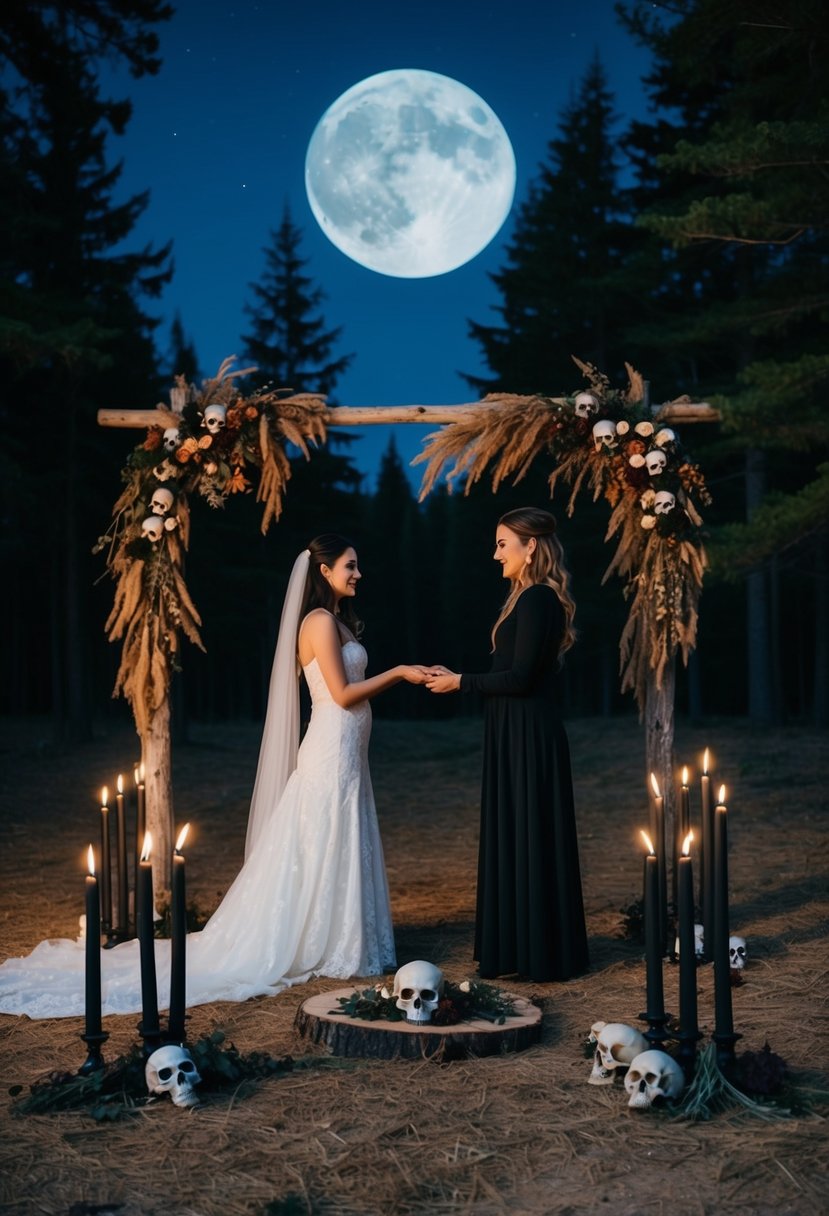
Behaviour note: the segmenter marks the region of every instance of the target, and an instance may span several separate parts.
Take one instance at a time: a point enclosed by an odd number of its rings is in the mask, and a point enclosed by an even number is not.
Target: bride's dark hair
[[[321,572],[322,565],[332,568],[346,550],[354,547],[352,541],[337,533],[324,533],[309,542],[309,569],[300,616],[300,620],[316,608],[323,608],[336,615],[357,638],[363,632],[363,625],[355,613],[352,600],[348,598],[340,601],[338,610],[333,590]]]

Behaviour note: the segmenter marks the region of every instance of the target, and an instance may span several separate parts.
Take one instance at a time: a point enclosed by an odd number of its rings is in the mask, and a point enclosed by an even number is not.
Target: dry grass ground
[[[311,1213],[357,1216],[459,1213],[765,1214],[807,1216],[828,1210],[826,1108],[770,1125],[737,1110],[697,1125],[629,1111],[618,1089],[589,1087],[582,1043],[593,1020],[635,1020],[644,1002],[642,950],[621,937],[621,908],[637,896],[642,864],[636,829],[646,824],[642,738],[635,720],[577,721],[571,727],[592,970],[576,982],[532,988],[545,1013],[542,1043],[519,1055],[451,1063],[347,1061],[344,1066],[311,1068],[259,1083],[252,1095],[220,1094],[192,1115],[161,1103],[118,1123],[97,1124],[81,1113],[15,1118],[4,1103],[0,1149],[0,1211],[18,1214],[105,1211],[186,1216]],[[828,862],[825,827],[829,737],[792,729],[755,734],[731,720],[677,731],[677,757],[693,764],[706,744],[716,749],[718,773],[729,786],[733,929],[749,939],[750,961],[744,984],[734,991],[735,1024],[746,1050],[770,1046],[788,1060],[802,1093],[827,1082],[814,1068],[826,1053]],[[372,763],[388,866],[400,960],[428,957],[458,980],[471,970],[480,723],[380,723],[375,726]],[[39,743],[37,723],[5,723],[4,812],[0,861],[0,957],[24,953],[45,936],[76,936],[81,903],[82,848],[96,829],[95,790],[135,757],[135,736],[118,730],[83,748],[56,752]],[[205,909],[213,908],[239,866],[257,743],[255,728],[201,729],[174,757],[177,819],[195,825],[188,853],[189,892]],[[222,1027],[239,1049],[302,1056],[310,1049],[293,1034],[294,1011],[304,996],[336,985],[324,980],[273,998],[194,1009],[191,1036]],[[2,1016],[0,1022],[3,1083],[27,1085],[48,1070],[77,1067],[82,1058],[78,1020],[37,1022]],[[135,1042],[135,1017],[108,1020],[110,1058]],[[711,968],[700,970],[700,1021],[711,1031]],[[666,975],[667,1007],[676,1009],[676,970]]]

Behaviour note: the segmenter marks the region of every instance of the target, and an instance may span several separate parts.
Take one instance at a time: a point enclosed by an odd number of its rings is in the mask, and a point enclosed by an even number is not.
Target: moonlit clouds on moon
[[[477,255],[497,233],[511,209],[515,186],[515,160],[510,141],[498,117],[477,94],[452,78],[417,69],[396,69],[367,78],[346,91],[323,115],[310,141],[306,158],[306,189],[311,209],[324,234],[347,256],[374,271],[400,278],[424,278],[452,271]]]

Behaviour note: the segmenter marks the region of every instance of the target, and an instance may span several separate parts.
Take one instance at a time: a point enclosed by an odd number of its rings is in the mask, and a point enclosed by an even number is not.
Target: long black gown
[[[539,981],[564,980],[588,969],[588,953],[581,887],[568,739],[558,711],[558,653],[565,625],[564,611],[554,589],[538,583],[526,589],[497,631],[492,666],[487,674],[462,674],[460,690],[482,694],[485,699],[485,727],[477,899],[475,955],[482,977],[516,974]]]

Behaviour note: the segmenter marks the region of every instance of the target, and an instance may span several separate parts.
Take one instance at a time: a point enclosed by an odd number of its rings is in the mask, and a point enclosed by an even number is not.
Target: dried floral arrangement
[[[261,390],[244,397],[236,381],[254,368],[233,369],[234,359],[227,359],[200,390],[179,376],[171,393],[174,409],[169,427],[151,426],[144,441],[133,450],[121,475],[125,486],[113,509],[113,519],[105,535],[99,537],[93,552],[106,552],[107,568],[116,581],[114,603],[105,628],[110,641],[124,641],[113,695],[123,693],[130,703],[139,735],[144,733],[152,716],[167,697],[171,672],[176,669],[180,632],[203,650],[199,629],[201,620],[187,588],[182,568],[190,531],[189,495],[198,494],[212,507],[220,508],[232,495],[252,492],[251,472],[256,471],[256,498],[263,503],[262,533],[281,515],[285,491],[291,472],[285,444],[291,443],[309,458],[309,447],[326,442],[326,399],[312,394],[292,395],[290,390]]]
[[[700,509],[711,502],[700,468],[684,455],[676,430],[654,422],[646,403],[642,376],[627,363],[628,385],[622,392],[611,387],[608,377],[591,365],[574,358],[590,387],[565,398],[490,395],[462,418],[429,435],[416,461],[426,464],[421,490],[421,500],[444,474],[450,484],[463,476],[466,492],[489,470],[494,492],[505,478],[519,483],[537,457],[547,455],[553,466],[549,478],[551,495],[559,482],[570,486],[567,514],[572,516],[579,491],[590,488],[594,501],[603,496],[612,510],[605,539],[617,538],[617,547],[602,582],[615,572],[623,579],[630,610],[620,643],[621,691],[632,690],[642,711],[650,683],[660,689],[667,665],[679,650],[685,662],[695,643],[699,594],[706,565]]]

